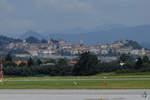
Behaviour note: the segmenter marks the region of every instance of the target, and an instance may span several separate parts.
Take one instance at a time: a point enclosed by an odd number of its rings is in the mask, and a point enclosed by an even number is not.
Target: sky
[[[100,26],[104,25],[115,24],[122,24],[128,26],[133,26],[146,24],[150,24],[150,19],[149,21],[150,15],[149,11],[150,7],[150,0],[0,0],[0,32],[12,33],[16,33],[23,32],[28,30],[32,30],[40,32],[60,32],[66,30],[81,28],[82,29],[93,29]]]

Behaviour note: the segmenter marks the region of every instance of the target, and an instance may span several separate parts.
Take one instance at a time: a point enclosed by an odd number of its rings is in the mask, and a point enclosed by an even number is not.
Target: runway
[[[148,97],[150,94],[150,90],[41,90],[37,89],[33,90],[28,89],[26,90],[0,90],[0,100],[150,100]],[[145,91],[148,96],[146,97],[148,98],[144,98],[143,95]]]

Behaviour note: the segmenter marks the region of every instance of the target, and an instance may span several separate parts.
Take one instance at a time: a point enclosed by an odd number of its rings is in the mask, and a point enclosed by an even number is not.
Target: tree
[[[28,65],[24,62],[22,62],[22,63],[18,65],[21,67],[23,67]]]
[[[43,62],[39,59],[37,59],[36,62],[37,65],[41,65],[42,63]]]
[[[141,58],[138,58],[136,62],[136,66],[135,67],[136,69],[140,69],[142,66],[143,62]]]
[[[148,56],[144,56],[143,59],[143,63],[149,63],[149,57]]]
[[[96,74],[98,70],[97,71],[97,66],[99,62],[99,61],[96,55],[93,54],[89,52],[84,52],[86,53],[81,54],[79,57],[78,63],[74,66],[73,73],[75,75],[92,75]]]
[[[134,69],[135,65],[135,63],[134,59],[131,55],[127,54],[122,54],[119,59],[120,66],[119,70],[131,69],[129,70]],[[123,65],[121,65],[122,62]]]
[[[12,56],[9,52],[9,54],[7,54],[5,58],[5,62],[12,62]]]
[[[120,62],[122,62],[126,63],[133,60],[133,58],[128,54],[122,54],[119,59]]]
[[[60,59],[58,60],[56,65],[61,66],[59,67],[67,65],[67,63],[66,59]]]
[[[11,54],[10,53],[6,55],[5,58],[4,62],[4,66],[15,66],[15,63],[13,63],[13,59]]]
[[[56,63],[56,60],[52,59],[50,59],[43,62],[46,64],[49,63]]]
[[[34,65],[34,60],[30,57],[28,60],[28,66],[30,66]]]

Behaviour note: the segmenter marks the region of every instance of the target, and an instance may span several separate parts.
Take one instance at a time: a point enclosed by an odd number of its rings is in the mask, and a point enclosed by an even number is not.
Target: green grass
[[[141,80],[143,81],[137,80],[108,80],[107,82],[107,86],[104,86],[104,81],[100,80],[77,80],[76,82],[80,85],[75,86],[73,83],[74,81],[72,80],[54,80],[52,81],[8,81],[10,82],[5,81],[4,83],[0,85],[0,89],[150,89],[150,80]]]
[[[5,80],[23,80],[30,79],[28,80],[32,79],[30,80],[37,79],[104,79],[102,78],[107,77],[109,79],[124,78],[150,78],[150,73],[135,73],[123,74],[109,73],[104,73],[100,74],[92,76],[63,76],[57,77],[59,76],[55,77],[47,77],[49,76],[43,77],[6,77]]]
[[[125,74],[107,73],[104,73],[100,74],[92,76],[78,76],[54,77],[7,77],[3,78],[5,79],[4,83],[0,85],[0,89],[150,89],[150,79],[138,80],[138,78],[150,78],[150,73],[137,73]],[[92,79],[104,79],[102,78],[106,77],[109,79],[115,79],[134,78],[132,79],[136,78],[136,80],[127,79],[125,80],[107,80],[107,86],[104,86],[104,81],[102,80],[89,80]],[[88,80],[75,80],[75,81],[79,83],[78,87],[73,84],[74,80],[60,80],[59,79],[90,79]],[[41,79],[57,79],[59,80],[49,80],[39,81]],[[22,81],[25,80],[33,80],[36,79],[37,81]],[[11,81],[12,80],[14,81]],[[21,81],[18,81],[19,80]]]

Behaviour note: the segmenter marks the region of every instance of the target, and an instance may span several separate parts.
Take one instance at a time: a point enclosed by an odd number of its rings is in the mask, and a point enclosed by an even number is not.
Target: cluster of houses
[[[112,60],[116,59],[116,56],[122,54],[129,54],[138,56],[142,56],[146,55],[150,57],[150,51],[146,49],[142,48],[135,48],[129,45],[129,46],[124,45],[126,44],[130,41],[129,40],[119,41],[117,41],[111,44],[104,44],[88,45],[84,45],[83,41],[82,40],[78,43],[80,44],[74,44],[63,41],[65,40],[60,40],[56,43],[52,42],[51,38],[48,38],[48,42],[46,43],[27,43],[25,39],[23,42],[15,43],[10,43],[6,48],[10,50],[13,49],[20,49],[26,51],[26,52],[19,53],[15,53],[15,56],[18,57],[31,57],[29,56],[38,57],[48,58],[50,57],[57,58],[66,56],[71,57],[75,57],[75,56],[87,51],[89,51],[97,55],[99,55],[100,58],[105,60],[105,59],[109,60],[108,59]]]

